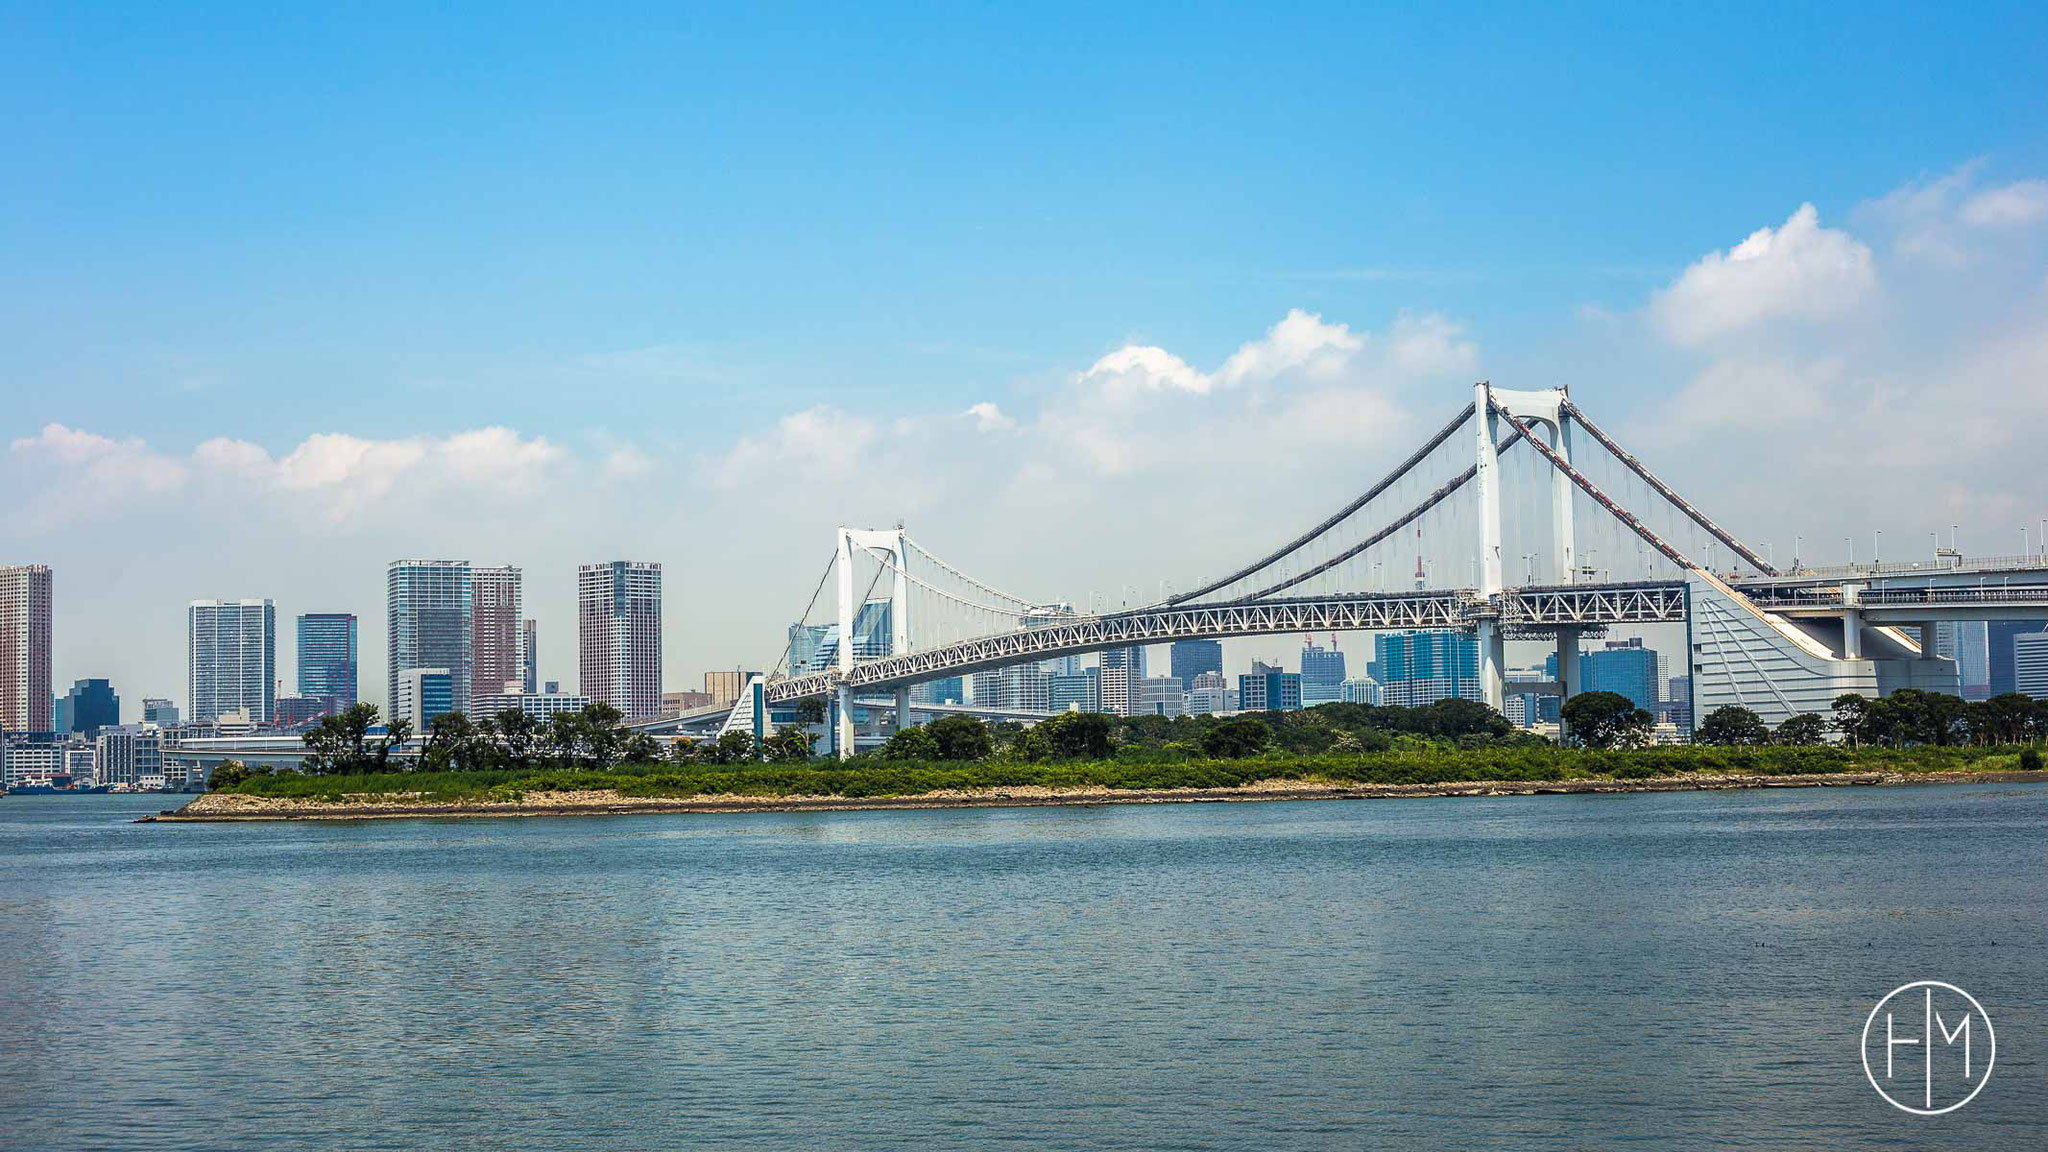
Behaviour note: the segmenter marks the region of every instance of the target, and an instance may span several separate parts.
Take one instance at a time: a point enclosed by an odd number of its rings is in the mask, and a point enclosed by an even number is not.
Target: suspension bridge
[[[1677,493],[1582,412],[1563,389],[1516,391],[1481,382],[1469,404],[1386,475],[1311,528],[1231,572],[1136,608],[1081,612],[1063,600],[1017,596],[946,563],[903,530],[839,528],[833,554],[772,673],[754,677],[733,707],[677,719],[764,736],[802,700],[822,700],[840,756],[854,750],[854,705],[895,706],[898,726],[910,723],[912,684],[1012,665],[1185,639],[1351,631],[1461,630],[1476,633],[1481,696],[1498,710],[1504,703],[1506,641],[1555,643],[1558,680],[1533,688],[1569,696],[1579,691],[1579,641],[1615,625],[1682,624],[1696,716],[1724,704],[1742,704],[1774,723],[1801,712],[1824,712],[1842,692],[1878,695],[1908,686],[1954,691],[1955,664],[1936,655],[1936,622],[2041,614],[2048,606],[2048,562],[2038,556],[1965,563],[1957,556],[1926,563],[1779,569]]]

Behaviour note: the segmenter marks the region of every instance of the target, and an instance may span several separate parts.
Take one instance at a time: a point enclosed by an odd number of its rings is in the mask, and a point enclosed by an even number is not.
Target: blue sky
[[[1159,347],[1208,372],[1295,310],[1391,340],[1400,317],[1439,319],[1472,349],[1404,379],[1360,378],[1397,413],[1449,410],[1468,367],[1504,383],[1571,382],[1588,405],[1654,432],[1686,390],[1722,371],[1760,380],[1754,349],[1770,344],[1779,370],[1869,397],[1899,364],[1943,376],[1973,348],[2011,341],[2032,365],[2044,253],[2027,188],[2048,173],[2048,13],[2038,6],[1672,10],[1624,6],[1442,11],[1060,8],[631,10],[214,7],[9,5],[0,44],[0,361],[11,483],[103,502],[107,514],[0,525],[0,553],[70,570],[59,676],[130,661],[141,692],[178,691],[177,606],[190,595],[277,595],[286,614],[311,562],[337,539],[370,559],[328,594],[382,627],[374,575],[398,551],[456,551],[553,570],[618,553],[665,559],[696,583],[697,539],[741,510],[760,514],[717,551],[809,571],[819,525],[921,512],[968,554],[1059,584],[1143,579],[1110,563],[1078,571],[984,540],[930,491],[998,482],[935,466],[832,487],[836,504],[718,480],[789,445],[783,419],[817,410],[886,428],[991,402],[1023,427],[1045,426],[1097,359],[1125,345]],[[463,524],[430,507],[302,525],[322,485],[300,479],[263,511],[194,488],[194,449],[223,437],[283,459],[311,436],[433,441],[492,426],[548,443],[577,474],[523,498],[607,500],[622,512],[514,528],[517,515]],[[1875,271],[1817,326],[1731,350],[1656,324],[1655,307],[1699,260],[1792,219],[1801,205],[1870,253]],[[131,607],[145,583],[103,573],[132,526],[170,516],[229,517],[245,527],[211,547],[163,545],[188,582]],[[762,626],[680,613],[671,679],[738,660]],[[1955,243],[1977,263],[1910,262],[1920,237],[1995,217],[1982,198],[2017,187],[2013,222],[1993,239]],[[1764,534],[1797,530],[1733,467],[1693,478]],[[1905,534],[1953,512],[1890,506],[1853,487],[1844,519]],[[1355,471],[1300,481],[1299,519],[1310,520],[1392,447],[1361,445]],[[2042,380],[2023,377],[1973,400],[1991,425],[2034,414]],[[1224,442],[1198,466],[1220,475],[1303,445]],[[51,423],[116,444],[44,453]],[[93,487],[64,470],[120,452],[150,459],[99,470]],[[1900,482],[1922,491],[1951,479],[1932,459]],[[588,488],[615,461],[637,486]],[[1136,467],[1133,489],[1186,483]],[[167,655],[130,656],[137,628]],[[999,484],[1030,484],[1029,451]],[[529,583],[544,614],[567,594]],[[1195,566],[1247,548],[1175,557]],[[1943,313],[1925,330],[1896,319]]]

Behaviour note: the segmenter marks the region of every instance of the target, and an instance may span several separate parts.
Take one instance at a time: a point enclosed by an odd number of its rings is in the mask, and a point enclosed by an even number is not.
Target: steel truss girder
[[[1510,589],[1491,604],[1469,590],[1397,594],[1361,594],[1152,608],[1104,616],[1085,616],[860,663],[846,674],[830,671],[776,680],[767,685],[767,702],[777,704],[828,694],[842,684],[863,691],[1067,655],[1181,639],[1322,632],[1469,629],[1486,617],[1517,629],[1684,621],[1686,608],[1685,586],[1679,582]]]
[[[1684,622],[1687,609],[1686,587],[1683,583],[1659,582],[1621,585],[1583,585],[1513,589],[1502,594],[1502,623],[1516,629],[1636,623]]]
[[[1480,606],[1475,595],[1462,591],[1339,596],[1146,609],[1103,616],[1086,616],[860,663],[842,676],[827,671],[773,682],[766,689],[771,704],[824,694],[843,682],[857,689],[912,682],[1072,654],[1183,639],[1300,632],[1429,630],[1465,628]]]

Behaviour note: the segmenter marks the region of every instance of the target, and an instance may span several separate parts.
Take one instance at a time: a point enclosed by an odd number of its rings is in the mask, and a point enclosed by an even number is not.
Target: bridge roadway
[[[1020,663],[1117,648],[1187,639],[1322,632],[1463,629],[1493,617],[1509,628],[1532,629],[1634,623],[1684,622],[1687,609],[1686,584],[1676,581],[1524,587],[1506,591],[1495,604],[1466,589],[1263,599],[1209,604],[1160,605],[1119,613],[1067,617],[1052,623],[861,662],[848,672],[828,671],[770,681],[764,686],[767,703],[778,704],[829,694],[842,684],[861,693],[904,687],[912,683]]]

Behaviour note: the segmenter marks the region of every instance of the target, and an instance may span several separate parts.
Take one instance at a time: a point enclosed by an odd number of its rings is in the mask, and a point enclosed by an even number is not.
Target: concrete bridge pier
[[[899,687],[895,690],[896,731],[900,732],[905,730],[911,726],[910,700],[910,687],[906,685]]]
[[[834,727],[836,756],[843,761],[851,758],[855,749],[855,729],[852,706],[853,698],[851,686],[842,683],[836,689],[834,701],[835,708]]]
[[[1849,660],[1860,659],[1862,654],[1862,622],[1860,604],[1861,585],[1846,584],[1841,587],[1844,607],[1841,617],[1842,631],[1842,657]]]
[[[1505,650],[1503,632],[1497,619],[1483,618],[1477,624],[1480,687],[1486,704],[1498,712],[1504,712],[1505,700],[1504,677]]]
[[[1561,704],[1582,691],[1582,680],[1580,668],[1580,647],[1581,629],[1567,626],[1557,629],[1556,647],[1558,682]],[[1561,740],[1569,734],[1561,712],[1559,727]]]

